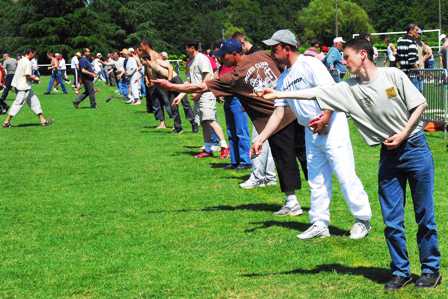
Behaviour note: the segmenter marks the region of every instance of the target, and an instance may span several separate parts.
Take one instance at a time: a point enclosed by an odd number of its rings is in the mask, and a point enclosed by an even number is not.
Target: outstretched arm
[[[272,89],[264,89],[262,92],[261,96],[264,98],[269,100],[274,99],[279,99],[284,98],[300,100],[310,100],[314,99],[317,95],[317,91],[313,88],[309,88],[311,89],[306,89],[290,91],[276,91]]]
[[[173,91],[181,93],[181,92],[186,93],[202,93],[208,91],[208,89],[207,85],[203,82],[196,84],[189,83],[177,84],[171,83],[170,81],[163,79],[158,79],[156,80],[151,80],[152,83],[166,90]]]

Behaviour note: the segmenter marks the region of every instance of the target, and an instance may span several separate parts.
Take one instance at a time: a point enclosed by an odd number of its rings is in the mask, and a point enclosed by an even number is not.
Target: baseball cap
[[[242,46],[240,42],[238,40],[230,38],[231,39],[228,39],[223,42],[218,50],[214,52],[214,54],[216,57],[220,57],[224,56],[224,54],[232,53],[234,52],[241,53],[242,51]]]
[[[333,39],[333,43],[345,43],[345,39],[344,41],[342,37],[336,37]]]
[[[268,46],[272,46],[276,45],[280,43],[287,44],[296,47],[298,46],[298,43],[295,34],[290,31],[290,30],[286,29],[282,29],[275,32],[270,39],[264,40],[263,43]]]
[[[129,54],[128,49],[124,48],[125,49],[122,49],[121,53],[125,55],[128,55]]]
[[[445,34],[441,34],[439,38],[440,40],[441,41],[447,37],[447,35]]]
[[[127,50],[130,52],[134,52],[135,51],[134,48],[131,47]]]

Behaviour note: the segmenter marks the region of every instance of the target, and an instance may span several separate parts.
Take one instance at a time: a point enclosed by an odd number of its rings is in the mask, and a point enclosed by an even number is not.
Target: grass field
[[[116,99],[105,105],[105,98],[113,91],[101,85],[96,112],[88,108],[88,99],[78,111],[71,106],[74,94],[42,96],[47,80],[34,88],[41,100],[45,113],[55,120],[49,128],[38,127],[38,121],[26,107],[13,123],[16,127],[0,130],[2,153],[0,216],[0,298],[354,298],[447,298],[448,282],[433,290],[417,290],[412,286],[391,295],[383,292],[383,283],[388,277],[389,257],[383,235],[383,227],[377,195],[377,167],[379,148],[368,148],[352,128],[352,134],[358,173],[369,195],[374,215],[372,222],[373,230],[367,239],[360,241],[349,240],[347,233],[353,221],[335,181],[332,215],[331,238],[299,242],[295,235],[308,227],[308,215],[285,218],[274,217],[271,213],[280,207],[283,198],[277,186],[256,190],[242,190],[237,186],[250,173],[222,169],[220,159],[195,160],[191,156],[201,144],[201,135],[190,133],[190,125],[185,121],[185,133],[179,136],[172,135],[169,130],[156,130],[154,116],[144,113],[144,106],[128,106]],[[442,133],[427,136],[435,157],[436,173],[436,207],[442,255],[442,274],[448,279],[447,264],[448,243],[447,239],[448,155]],[[412,202],[408,200],[406,223],[413,274],[420,274]],[[307,185],[297,193],[303,206],[309,208],[309,190]],[[220,104],[220,123],[225,124]]]

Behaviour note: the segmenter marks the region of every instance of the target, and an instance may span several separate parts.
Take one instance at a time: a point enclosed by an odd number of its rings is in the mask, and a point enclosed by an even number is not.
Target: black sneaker
[[[405,277],[397,276],[393,276],[393,278],[385,284],[384,289],[387,290],[396,290],[400,289],[404,287],[412,281],[412,277]]]
[[[418,288],[434,288],[438,286],[441,283],[442,279],[441,275],[437,272],[438,273],[426,273],[421,275],[419,279],[415,282],[415,286]]]

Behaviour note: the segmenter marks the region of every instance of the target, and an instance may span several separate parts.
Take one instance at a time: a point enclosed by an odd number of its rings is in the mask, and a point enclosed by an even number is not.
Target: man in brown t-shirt
[[[258,132],[262,131],[275,108],[273,100],[266,100],[255,95],[255,92],[267,87],[274,87],[280,72],[279,65],[268,52],[259,51],[250,55],[243,55],[240,42],[234,39],[227,39],[214,55],[221,57],[223,64],[234,67],[233,72],[228,73],[217,79],[206,81],[199,84],[174,84],[166,80],[154,80],[153,82],[162,88],[178,92],[195,93],[210,91],[216,96],[238,96],[242,104]],[[296,123],[294,113],[288,109],[282,122],[275,133],[268,140],[271,147],[279,178],[281,189],[286,195],[286,204],[281,215],[299,215],[303,213],[297,201],[295,190],[300,188],[301,184],[298,166],[296,159],[298,158],[306,178],[307,176],[304,137],[304,128]],[[296,209],[287,209],[294,206]]]

